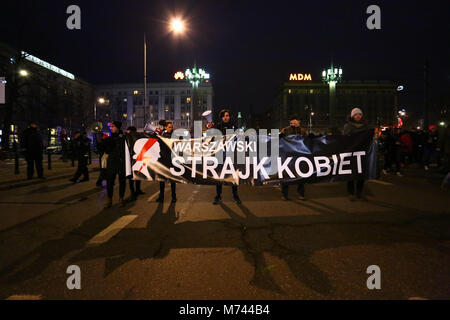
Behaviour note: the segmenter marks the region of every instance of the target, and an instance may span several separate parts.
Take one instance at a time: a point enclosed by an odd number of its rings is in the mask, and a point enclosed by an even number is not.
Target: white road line
[[[99,233],[88,241],[88,245],[96,245],[101,244],[106,242],[121,231],[121,230],[139,216],[135,215],[127,215],[122,217],[121,217],[108,227]]]
[[[160,192],[158,190],[157,192],[150,196],[147,200],[147,202],[152,202],[156,199]],[[169,189],[168,186],[166,186],[164,192],[165,192]]]
[[[180,218],[185,216],[186,213],[188,208],[191,206],[195,196],[199,191],[200,186],[198,185],[196,185],[195,187],[195,191],[194,189],[191,194],[184,204],[182,208],[180,209],[179,214]]]
[[[394,185],[391,183],[379,180],[369,180],[369,182],[372,182],[377,183],[383,185]]]
[[[43,299],[42,295],[12,295],[5,300],[41,300]]]

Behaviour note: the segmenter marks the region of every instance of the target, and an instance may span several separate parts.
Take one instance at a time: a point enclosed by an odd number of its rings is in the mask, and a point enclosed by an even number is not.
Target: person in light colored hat
[[[369,128],[363,118],[363,111],[359,108],[355,108],[351,110],[350,116],[347,122],[344,127],[343,132],[344,135],[351,135],[368,130]],[[357,199],[365,199],[362,197],[362,193],[364,185],[364,180],[357,180],[353,181],[347,181],[347,189],[349,196],[350,201],[353,201]],[[356,190],[354,189],[356,185]]]

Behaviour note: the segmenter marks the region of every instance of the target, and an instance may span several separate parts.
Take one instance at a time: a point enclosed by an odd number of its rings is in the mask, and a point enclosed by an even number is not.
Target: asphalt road
[[[145,195],[121,208],[116,205],[118,198],[116,190],[112,209],[102,210],[106,190],[95,187],[96,172],[90,182],[73,185],[65,179],[0,191],[0,299],[286,299],[450,299],[450,195],[439,189],[438,176],[413,170],[404,177],[384,176],[382,181],[368,182],[366,189],[367,201],[352,202],[347,198],[344,183],[306,185],[307,200],[281,201],[279,188],[240,186],[239,191],[243,204],[238,206],[231,200],[231,188],[224,186],[223,205],[213,206],[215,186],[177,185],[178,203],[170,204],[170,190],[166,186],[166,202],[163,206],[154,202],[159,190],[157,183],[143,183]],[[81,271],[81,290],[69,290],[66,285],[69,265],[78,265]],[[367,267],[378,265],[381,271],[381,290],[367,289]],[[295,190],[291,187],[291,197]]]

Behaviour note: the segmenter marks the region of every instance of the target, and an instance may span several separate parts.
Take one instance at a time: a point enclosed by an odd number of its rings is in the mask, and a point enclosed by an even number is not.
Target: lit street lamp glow
[[[103,98],[99,98],[98,101],[98,103],[102,104],[105,103],[105,99]]]
[[[175,33],[175,34],[179,34],[184,32],[185,28],[184,22],[179,18],[173,18],[170,24],[171,28],[171,31]]]
[[[24,77],[28,76],[28,71],[24,70],[20,70],[19,72],[20,76],[23,76]]]

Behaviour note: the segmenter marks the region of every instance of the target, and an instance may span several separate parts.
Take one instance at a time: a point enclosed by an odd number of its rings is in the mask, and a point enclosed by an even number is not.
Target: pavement
[[[257,299],[450,299],[450,195],[439,187],[442,175],[410,167],[402,178],[389,174],[367,184],[365,190],[367,201],[349,201],[344,183],[306,185],[306,201],[296,200],[291,186],[291,201],[281,201],[279,188],[240,186],[241,206],[232,202],[231,187],[224,187],[223,203],[217,206],[211,205],[215,194],[215,186],[177,185],[178,203],[170,204],[170,185],[166,187],[166,201],[163,205],[154,201],[158,195],[159,185],[153,182],[143,182],[144,195],[134,202],[130,201],[122,208],[118,206],[117,185],[112,208],[104,210],[105,189],[94,185],[99,172],[94,172],[89,182],[72,184],[65,177],[0,191],[0,299],[234,299],[238,300]],[[69,290],[66,284],[69,276],[66,269],[74,264],[81,270],[81,290]],[[373,265],[379,266],[381,273],[381,290],[369,290],[366,283],[369,276],[367,268]]]
[[[0,160],[0,190],[7,190],[13,188],[44,183],[46,182],[37,178],[35,169],[33,179],[29,180],[27,178],[27,165],[25,159],[21,158],[19,160],[19,174],[15,173],[15,159]],[[52,155],[51,169],[48,169],[48,159],[45,155],[43,162],[44,175],[47,179],[52,180],[65,178],[73,176],[77,168],[77,160],[72,167],[72,160],[62,161],[59,155]],[[89,172],[97,171],[99,166],[97,157],[92,159],[92,164],[88,165]]]

